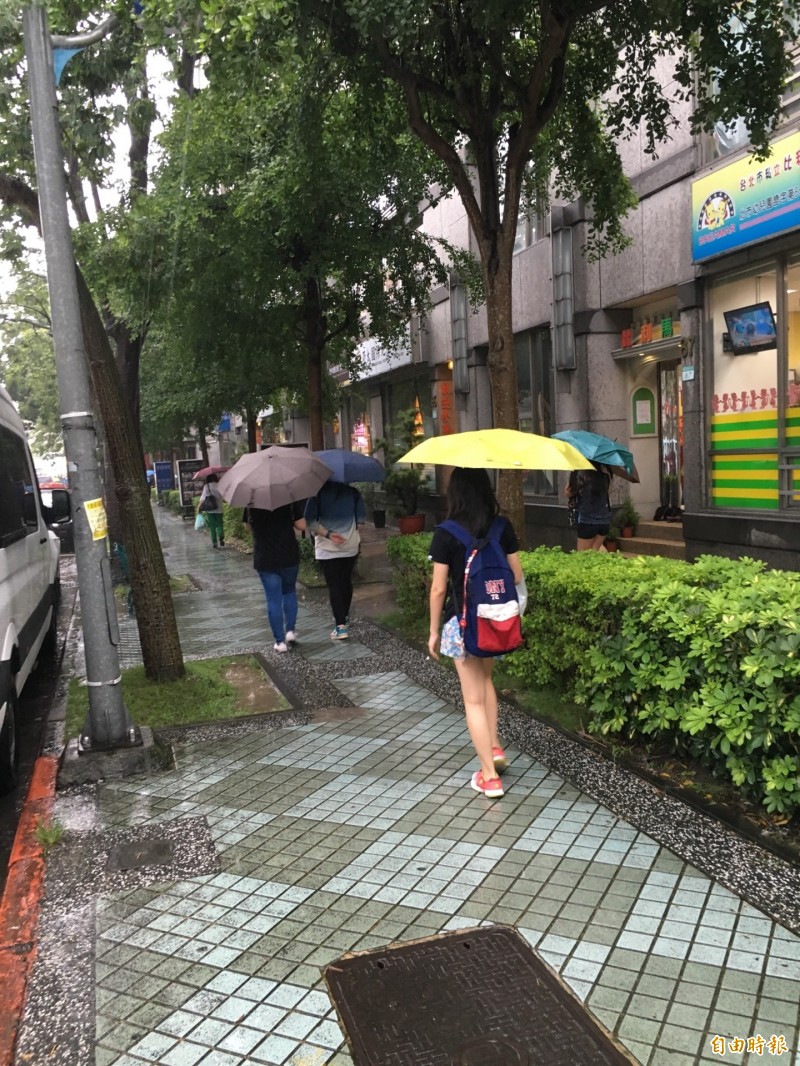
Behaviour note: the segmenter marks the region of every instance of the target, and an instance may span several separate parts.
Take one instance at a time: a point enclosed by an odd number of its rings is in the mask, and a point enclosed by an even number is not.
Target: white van
[[[46,513],[41,501],[37,480],[22,421],[5,389],[0,385],[0,792],[9,791],[16,783],[18,697],[34,667],[41,650],[50,642],[54,651],[56,642],[56,619],[59,591],[59,538],[48,526],[47,521],[54,521],[70,509],[69,494],[54,491],[53,505]]]

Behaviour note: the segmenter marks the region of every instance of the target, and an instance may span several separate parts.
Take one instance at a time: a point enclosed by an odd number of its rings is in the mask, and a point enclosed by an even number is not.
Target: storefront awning
[[[654,341],[640,345],[617,349],[612,351],[613,358],[617,361],[621,361],[639,357],[646,357],[648,362],[681,359],[686,349],[685,340],[680,336]]]

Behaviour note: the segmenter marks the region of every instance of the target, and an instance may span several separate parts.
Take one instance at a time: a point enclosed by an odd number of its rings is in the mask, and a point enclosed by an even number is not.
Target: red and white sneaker
[[[506,755],[502,747],[493,747],[493,758],[495,770],[499,773],[501,773],[506,770],[509,764],[509,760]]]
[[[472,776],[470,784],[475,791],[483,794],[489,798],[499,798],[503,796],[504,792],[502,784],[498,777],[485,780],[481,771],[477,771]]]

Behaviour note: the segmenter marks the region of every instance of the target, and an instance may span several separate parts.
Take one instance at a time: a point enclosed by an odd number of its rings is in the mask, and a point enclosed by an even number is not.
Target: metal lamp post
[[[94,421],[90,406],[90,380],[81,322],[75,263],[67,206],[66,186],[53,71],[52,47],[45,6],[35,2],[24,11],[23,20],[28,69],[30,105],[42,235],[44,241],[65,452],[75,504],[75,547],[89,694],[89,713],[82,740],[84,748],[104,750],[142,743],[123,701],[118,650],[119,635],[106,542],[105,520]],[[58,40],[80,47],[104,35],[108,28],[107,22],[92,34]]]

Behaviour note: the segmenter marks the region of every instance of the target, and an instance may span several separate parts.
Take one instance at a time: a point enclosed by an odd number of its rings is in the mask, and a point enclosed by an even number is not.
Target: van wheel
[[[0,739],[0,795],[12,790],[17,785],[18,754],[17,743],[17,724],[18,706],[16,688],[16,678],[12,676],[11,681],[8,701]]]

